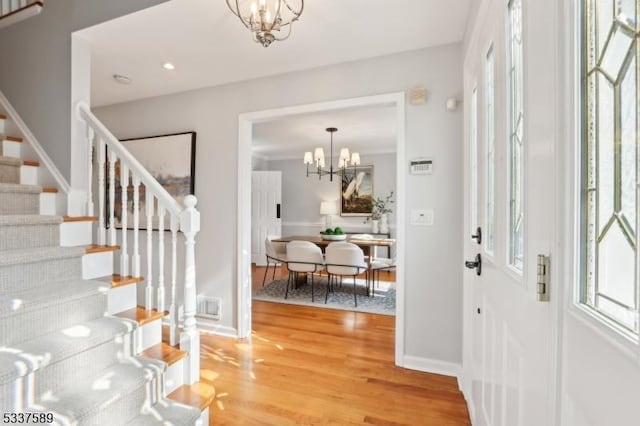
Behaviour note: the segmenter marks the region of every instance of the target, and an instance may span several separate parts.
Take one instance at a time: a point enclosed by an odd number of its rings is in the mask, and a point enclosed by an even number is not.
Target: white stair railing
[[[86,124],[88,149],[87,166],[92,180],[94,156],[90,153],[97,148],[97,160],[98,222],[97,241],[101,245],[117,245],[116,220],[120,214],[121,239],[120,275],[138,277],[141,271],[140,260],[140,218],[141,192],[144,193],[144,204],[147,230],[146,249],[147,271],[145,293],[145,307],[163,312],[168,305],[169,314],[171,346],[180,343],[181,349],[189,353],[187,380],[191,383],[199,381],[199,335],[196,325],[196,288],[195,237],[200,228],[200,214],[195,207],[197,200],[195,196],[187,195],[182,207],[92,113],[87,105],[81,103],[78,107],[78,116]],[[178,231],[183,234],[185,241],[184,271],[178,271],[177,250]],[[167,215],[171,236],[170,261],[165,263],[165,219]],[[128,209],[133,207],[132,253],[128,253]],[[91,188],[88,190],[87,216],[96,215]],[[154,263],[153,233],[154,217],[157,221],[157,256]],[[165,292],[165,265],[169,265],[171,282],[170,293]],[[178,337],[178,310],[183,307],[183,330]],[[121,207],[116,209],[116,184],[121,188]],[[177,293],[181,284],[183,292],[183,304],[178,306]],[[154,283],[152,272],[154,267],[159,274]],[[108,184],[108,208],[105,203],[106,184]],[[105,167],[108,167],[108,180],[105,184]],[[183,277],[183,283],[178,282],[179,277]],[[130,201],[129,192],[130,185],[132,189]]]
[[[4,16],[12,14],[25,9],[28,6],[36,4],[40,6],[44,3],[42,0],[0,0],[0,19]]]

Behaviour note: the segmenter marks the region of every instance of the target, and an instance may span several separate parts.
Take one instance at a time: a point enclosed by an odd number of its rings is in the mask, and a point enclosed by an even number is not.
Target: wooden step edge
[[[7,136],[3,139],[5,140],[14,142],[21,143],[23,142],[23,138],[14,136]]]
[[[0,16],[0,21],[12,17],[25,11],[26,10],[33,8],[37,8],[41,9],[44,8],[44,3],[41,1],[35,1],[24,6],[9,13]]]
[[[215,389],[212,385],[201,382],[190,385],[184,385],[178,388],[168,395],[168,399],[170,400],[197,408],[201,411],[203,411],[212,404],[215,399],[216,394]]]
[[[28,160],[24,160],[23,163],[24,167],[25,166],[39,167],[40,165],[41,164],[37,161]]]
[[[146,358],[162,361],[166,363],[170,366],[181,360],[189,354],[187,352],[173,347],[167,344],[163,343],[158,344],[153,346],[142,352],[140,355]]]
[[[63,219],[64,222],[96,222],[98,221],[98,217],[96,216],[64,216]]]
[[[137,307],[115,314],[115,316],[135,321],[140,325],[144,325],[151,322],[162,318],[168,314],[168,312],[159,312],[154,309],[147,311],[144,307],[138,306]]]
[[[96,280],[104,282],[109,283],[112,288],[115,288],[128,285],[140,283],[140,282],[144,281],[144,277],[135,277],[129,276],[123,277],[118,274],[115,274],[107,276],[98,278]]]
[[[58,193],[58,189],[57,188],[49,187],[43,187],[42,190],[43,193]]]
[[[3,114],[0,114],[0,120],[6,120],[7,118],[7,116]]]
[[[88,254],[100,253],[105,252],[116,251],[120,249],[120,245],[113,246],[103,245],[105,246],[96,245],[93,245],[85,247],[85,253]]]

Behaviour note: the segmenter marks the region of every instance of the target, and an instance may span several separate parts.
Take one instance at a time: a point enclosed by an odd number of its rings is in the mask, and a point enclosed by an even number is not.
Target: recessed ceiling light
[[[169,62],[165,62],[162,66],[164,69],[169,70],[175,70],[175,65],[173,63]]]
[[[126,76],[119,74],[113,74],[113,76],[112,76],[115,81],[120,84],[127,85],[132,83],[132,79]]]

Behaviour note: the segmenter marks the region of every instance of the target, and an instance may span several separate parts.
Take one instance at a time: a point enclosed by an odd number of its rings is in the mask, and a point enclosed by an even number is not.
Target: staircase
[[[69,217],[60,215],[68,195],[42,183],[56,182],[39,162],[27,157],[34,155],[34,149],[15,133],[20,127],[0,111],[0,413],[50,413],[46,423],[61,425],[203,425],[208,423],[208,405],[213,395],[201,398],[202,390],[192,377],[199,375],[199,351],[194,345],[199,345],[194,321],[186,321],[180,340],[183,351],[177,347],[178,317],[175,297],[171,299],[170,314],[162,308],[154,310],[148,300],[138,303],[136,285],[145,281],[139,274],[114,274],[114,255],[120,251],[120,241],[93,243],[105,237],[103,209],[98,216]],[[164,326],[162,322],[168,315],[174,319]]]

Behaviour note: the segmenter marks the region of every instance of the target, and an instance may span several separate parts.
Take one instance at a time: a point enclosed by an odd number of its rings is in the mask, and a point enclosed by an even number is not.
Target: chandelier
[[[360,165],[360,156],[358,152],[354,152],[350,155],[348,148],[342,148],[340,151],[337,170],[334,170],[333,165],[333,134],[339,130],[333,126],[325,130],[331,134],[330,145],[330,163],[329,170],[326,170],[324,151],[322,147],[317,147],[313,153],[310,151],[304,153],[304,163],[307,168],[306,176],[309,177],[309,174],[317,174],[321,181],[322,176],[329,175],[331,181],[333,181],[333,176],[338,175],[342,176],[349,165],[349,162],[354,168],[354,172],[355,174],[358,165]],[[309,170],[310,165],[316,168],[316,170]]]
[[[246,28],[253,32],[254,42],[261,43],[264,47],[268,47],[273,41],[281,41],[286,39],[290,36],[293,22],[298,20],[304,8],[304,0],[226,0],[228,6],[231,10],[240,20]],[[273,33],[278,31],[278,36]]]

